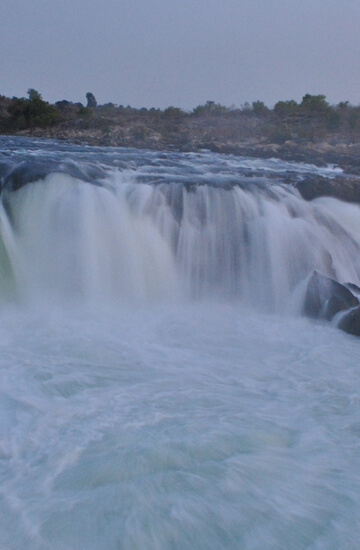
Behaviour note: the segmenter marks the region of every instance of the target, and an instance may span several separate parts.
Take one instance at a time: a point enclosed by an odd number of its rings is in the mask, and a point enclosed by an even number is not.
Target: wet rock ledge
[[[299,191],[301,195],[305,200],[310,201],[316,198],[325,196],[332,197],[348,202],[360,203],[360,177],[343,175],[332,178],[316,175],[309,175],[301,181],[297,183],[296,187]]]
[[[320,319],[333,322],[338,328],[348,333],[356,336],[360,336],[360,304],[359,300],[360,288],[356,285],[349,283],[342,284],[333,279],[314,271],[308,281],[303,308],[304,315],[316,319]]]

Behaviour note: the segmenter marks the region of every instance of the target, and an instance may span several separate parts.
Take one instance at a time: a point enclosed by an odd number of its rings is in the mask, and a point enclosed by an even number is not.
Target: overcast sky
[[[324,94],[332,104],[347,99],[355,105],[360,104],[360,0],[39,0],[1,0],[0,35],[0,95],[24,97],[29,87],[37,88],[46,100],[53,102],[63,99],[85,102],[85,92],[93,92],[99,103],[111,102],[138,107],[166,107],[172,105],[190,109],[210,99],[229,106],[259,99],[271,107],[277,100],[295,99],[299,101],[305,93]]]

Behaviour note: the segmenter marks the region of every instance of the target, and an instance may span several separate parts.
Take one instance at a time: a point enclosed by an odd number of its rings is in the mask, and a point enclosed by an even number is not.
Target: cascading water
[[[140,302],[162,298],[182,299],[217,296],[240,299],[251,305],[259,305],[278,311],[289,306],[294,289],[315,269],[344,281],[358,282],[360,270],[359,235],[341,224],[348,216],[358,216],[358,207],[342,204],[332,199],[321,199],[312,204],[305,203],[293,189],[276,185],[244,189],[237,184],[228,189],[221,186],[197,185],[188,188],[181,182],[159,183],[137,183],[133,174],[128,182],[121,173],[108,174],[102,186],[91,185],[67,174],[53,173],[16,191],[6,192],[1,216],[3,231],[3,255],[2,270],[12,274],[20,294],[28,299],[70,301],[97,301],[120,305],[123,300]]]
[[[190,550],[277,549],[356,549],[360,534],[358,522],[360,481],[357,465],[360,457],[358,341],[326,324],[315,323],[300,316],[306,280],[315,269],[342,282],[360,283],[360,207],[324,197],[307,204],[284,179],[296,181],[305,173],[317,171],[332,174],[335,170],[272,160],[240,159],[207,153],[201,155],[83,147],[49,141],[1,138],[2,202],[0,206],[0,546],[7,549],[60,550],[78,548]]]

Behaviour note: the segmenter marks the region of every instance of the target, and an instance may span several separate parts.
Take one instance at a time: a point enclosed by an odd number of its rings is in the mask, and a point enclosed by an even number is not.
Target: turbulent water
[[[0,141],[0,169],[2,188],[0,223],[0,550],[145,550],[321,550],[358,550],[360,537],[360,392],[359,341],[328,324],[311,321],[301,315],[306,280],[315,269],[342,282],[360,283],[360,207],[328,198],[304,202],[293,184],[308,172],[335,174],[337,169],[211,154],[186,154],[89,147],[49,141],[2,137]]]

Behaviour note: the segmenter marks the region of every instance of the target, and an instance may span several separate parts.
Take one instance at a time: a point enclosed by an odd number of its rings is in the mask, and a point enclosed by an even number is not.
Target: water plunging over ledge
[[[359,393],[358,340],[320,322],[309,321],[300,315],[304,284],[314,269],[343,282],[359,283],[360,207],[324,197],[307,204],[285,180],[297,181],[304,173],[335,171],[274,160],[243,159],[205,153],[200,155],[83,147],[49,141],[0,138],[0,169],[3,189],[0,216],[0,462],[0,541],[4,548],[46,550],[77,548],[192,550],[277,549],[357,549],[359,537]]]

